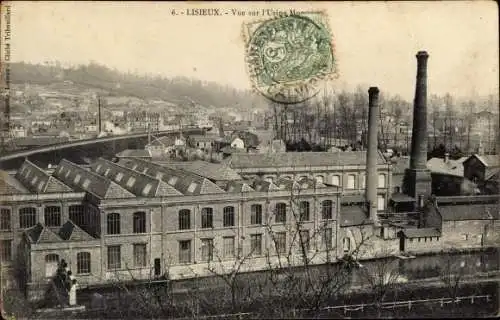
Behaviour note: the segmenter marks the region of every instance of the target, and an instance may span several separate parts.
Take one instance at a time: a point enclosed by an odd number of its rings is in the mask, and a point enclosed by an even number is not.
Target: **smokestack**
[[[376,87],[371,87],[368,91],[369,95],[368,133],[367,138],[368,142],[366,168],[366,190],[365,195],[370,221],[377,222],[377,186],[378,188],[377,179],[377,169],[378,147],[378,107],[379,89]]]
[[[419,195],[429,196],[432,192],[431,187],[431,177],[430,172],[427,168],[427,86],[427,61],[429,56],[426,51],[419,51],[416,56],[417,60],[417,67],[416,86],[413,113],[413,121],[410,164],[410,168],[406,170],[403,184],[404,192],[408,195],[417,199]]]
[[[417,60],[417,67],[416,86],[414,102],[413,126],[412,133],[411,156],[410,163],[410,169],[426,169],[427,157],[427,61],[429,56],[426,51],[419,51],[416,56]]]

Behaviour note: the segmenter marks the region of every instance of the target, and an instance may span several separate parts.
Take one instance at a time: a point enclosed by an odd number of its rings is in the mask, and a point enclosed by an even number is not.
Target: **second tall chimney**
[[[378,109],[379,89],[376,87],[370,87],[368,91],[369,95],[368,133],[367,139],[368,141],[366,168],[366,190],[365,194],[369,218],[372,222],[376,223],[378,219],[377,218],[377,189],[378,185],[377,170],[378,146]]]
[[[412,169],[426,169],[427,157],[427,78],[427,61],[429,56],[426,51],[419,51],[416,56],[417,60],[417,68],[416,85],[414,101],[412,137],[410,167]]]
[[[430,172],[427,168],[427,79],[427,61],[429,56],[426,51],[419,51],[416,56],[417,60],[417,69],[416,84],[413,113],[413,122],[411,148],[410,166],[405,172],[403,184],[404,193],[416,199],[421,195],[425,197],[429,196],[432,192],[431,187],[431,176]]]

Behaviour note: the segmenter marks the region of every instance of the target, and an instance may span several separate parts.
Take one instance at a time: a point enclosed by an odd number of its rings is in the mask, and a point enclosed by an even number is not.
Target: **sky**
[[[430,94],[443,94],[448,92],[457,97],[476,95],[499,94],[498,9],[494,1],[382,2],[295,2],[291,3],[245,2],[201,3],[192,1],[182,3],[148,2],[11,2],[11,60],[39,63],[58,60],[66,64],[85,64],[92,60],[122,71],[159,74],[167,76],[186,76],[233,86],[240,89],[251,89],[251,84],[245,65],[245,44],[242,35],[243,24],[255,21],[255,17],[248,16],[249,11],[270,8],[279,9],[324,10],[332,33],[339,78],[333,85],[342,88],[353,88],[357,85],[377,86],[383,91],[411,100],[414,94],[416,67],[415,54],[420,50],[427,50],[430,56],[428,64],[428,88]],[[215,8],[236,9],[247,12],[247,16],[201,16],[171,15],[172,8],[179,11],[197,8]],[[272,18],[260,16],[256,19]]]

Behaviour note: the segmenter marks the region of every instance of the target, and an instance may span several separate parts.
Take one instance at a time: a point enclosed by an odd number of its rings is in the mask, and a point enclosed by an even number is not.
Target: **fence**
[[[401,301],[383,302],[379,304],[373,303],[346,305],[330,306],[317,309],[319,310],[309,309],[290,310],[293,315],[300,314],[306,312],[316,311],[317,312],[339,310],[343,311],[344,315],[350,312],[365,311],[365,309],[372,307],[378,307],[382,309],[408,308],[408,310],[417,305],[428,304],[440,304],[441,308],[450,303],[458,303],[462,301],[468,301],[472,304],[483,299],[487,302],[491,302],[492,296],[490,295],[474,295],[470,296],[462,296],[454,298],[437,298],[429,299],[409,300]],[[197,316],[196,319],[244,319],[258,316],[257,313],[248,312],[244,313],[224,314],[215,315]],[[177,320],[193,319],[191,318],[173,318]]]

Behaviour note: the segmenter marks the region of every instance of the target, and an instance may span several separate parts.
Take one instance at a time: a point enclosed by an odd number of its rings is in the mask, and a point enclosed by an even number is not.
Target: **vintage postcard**
[[[499,70],[498,5],[492,1],[196,2],[159,2],[1,1],[0,10],[0,308],[3,319],[153,318],[157,319],[260,318],[454,318],[499,316],[500,175]]]

